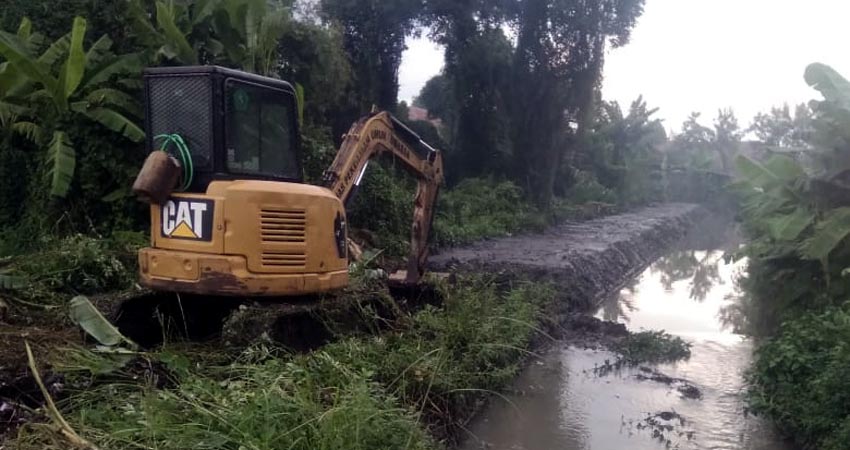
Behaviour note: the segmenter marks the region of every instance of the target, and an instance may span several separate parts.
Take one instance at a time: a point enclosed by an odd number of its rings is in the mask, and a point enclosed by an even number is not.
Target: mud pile
[[[665,249],[685,235],[693,223],[707,215],[705,208],[692,204],[675,203],[643,208],[636,211],[583,222],[565,223],[540,234],[533,234],[483,241],[468,247],[447,250],[430,258],[430,269],[437,271],[491,273],[505,279],[525,279],[542,282],[552,282],[557,288],[560,307],[570,311],[587,311],[596,305],[601,298],[619,290],[622,286],[662,254]]]

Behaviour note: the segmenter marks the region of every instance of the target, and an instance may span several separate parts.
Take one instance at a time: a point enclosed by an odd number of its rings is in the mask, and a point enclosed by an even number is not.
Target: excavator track
[[[349,289],[330,294],[312,296],[259,299],[146,291],[105,299],[93,299],[124,335],[146,348],[154,348],[165,342],[178,341],[201,342],[219,342],[226,347],[244,347],[259,342],[276,345],[298,352],[310,351],[335,340],[339,336],[361,333],[377,334],[392,328],[409,313],[426,304],[441,304],[440,294],[433,284],[410,285],[403,283],[395,285],[389,282],[385,285],[377,283],[363,289]]]

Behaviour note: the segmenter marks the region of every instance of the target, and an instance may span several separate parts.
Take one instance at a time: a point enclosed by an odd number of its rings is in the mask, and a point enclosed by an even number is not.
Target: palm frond
[[[846,207],[842,207],[829,211],[819,223],[815,226],[815,232],[807,239],[802,243],[800,248],[802,256],[808,259],[825,261],[832,252],[850,233],[850,208]]]
[[[81,88],[82,92],[98,86],[110,80],[113,76],[125,74],[136,74],[141,72],[143,65],[140,55],[136,54],[126,54],[111,60],[96,68],[91,68],[89,73]]]
[[[32,23],[28,17],[24,17],[21,21],[17,31],[17,36],[20,40],[25,41],[31,37],[32,33]]]
[[[779,215],[766,219],[765,222],[772,238],[781,241],[793,241],[797,239],[803,231],[811,225],[815,218],[814,214],[802,208],[797,208],[792,213]]]
[[[100,62],[109,52],[114,42],[106,35],[104,35],[95,41],[86,53],[85,59],[86,63],[86,67],[91,67]]]
[[[115,82],[120,86],[130,90],[138,90],[144,88],[144,81],[140,78],[123,78],[125,79],[120,79]]]
[[[140,142],[144,139],[145,135],[144,131],[135,123],[123,115],[111,109],[103,107],[97,107],[86,111],[83,113],[90,119],[112,130],[121,134],[128,139],[134,142]]]
[[[161,1],[156,1],[156,21],[166,40],[166,46],[176,59],[185,64],[197,64],[197,55],[193,48],[187,39],[185,33],[176,25],[177,15],[173,3],[170,7]]]
[[[0,116],[12,116],[17,117],[25,115],[30,112],[30,108],[24,105],[13,102],[11,99],[4,99],[0,101]]]
[[[41,55],[38,59],[39,63],[40,63],[47,67],[51,67],[63,58],[64,58],[68,51],[70,46],[70,34],[67,34],[53,42]]]
[[[86,29],[86,20],[80,17],[76,17],[73,23],[68,54],[62,73],[60,77],[62,90],[57,93],[62,96],[64,103],[77,90],[83,78],[85,72],[86,56],[83,45]]]
[[[47,158],[51,183],[51,195],[57,197],[63,198],[68,194],[75,171],[76,161],[75,150],[72,143],[66,133],[62,131],[55,131],[47,150]]]
[[[214,12],[221,2],[221,0],[196,0],[194,7],[195,13],[193,18],[192,16],[192,25],[195,26],[199,24],[211,16]]]
[[[43,141],[43,131],[41,127],[33,122],[25,121],[17,121],[11,125],[12,131],[24,137],[31,142],[39,146]]]
[[[119,90],[111,88],[101,88],[93,91],[86,96],[86,101],[92,105],[101,106],[114,106],[136,117],[142,117],[142,108],[138,101],[133,97]]]
[[[0,30],[0,55],[6,58],[9,64],[22,74],[51,90],[55,88],[57,81],[50,76],[47,67],[32,56],[26,48],[20,41],[17,36]]]

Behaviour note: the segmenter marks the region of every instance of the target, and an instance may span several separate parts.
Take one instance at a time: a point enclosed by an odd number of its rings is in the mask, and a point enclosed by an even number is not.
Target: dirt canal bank
[[[472,246],[446,251],[431,258],[430,264],[435,270],[489,273],[505,277],[553,283],[558,289],[558,299],[564,310],[587,311],[606,295],[617,290],[659,256],[673,243],[682,238],[695,223],[710,214],[699,205],[675,203],[644,208],[631,212],[583,222],[566,223],[542,233],[483,241]]]
[[[702,214],[686,237],[669,248],[666,253],[612,295],[607,295],[592,313],[596,318],[625,325],[630,331],[665,330],[692,343],[690,358],[675,363],[628,365],[611,370],[599,371],[618,356],[605,348],[567,340],[554,343],[532,359],[504,400],[496,400],[472,422],[463,450],[549,450],[682,449],[789,450],[793,447],[781,439],[771,425],[746,413],[743,375],[751,360],[753,345],[751,340],[731,332],[725,312],[737,294],[734,278],[746,263],[724,261],[723,253],[738,246],[737,232],[723,218]],[[593,244],[582,243],[580,249]],[[617,223],[616,217],[606,223]]]

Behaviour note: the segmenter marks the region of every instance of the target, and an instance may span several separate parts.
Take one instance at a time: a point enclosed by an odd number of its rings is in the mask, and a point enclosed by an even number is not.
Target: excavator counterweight
[[[287,83],[216,66],[149,69],[145,74],[148,144],[152,152],[134,184],[134,191],[151,205],[151,246],[139,252],[141,284],[156,290],[227,296],[268,297],[309,295],[338,289],[348,285],[348,226],[345,207],[363,177],[370,160],[379,155],[393,156],[417,181],[411,235],[411,246],[404,282],[415,283],[422,279],[428,254],[428,237],[438,192],[443,179],[442,155],[387,112],[374,112],[352,124],[332,165],[325,171],[322,186],[304,185],[300,162],[300,147],[295,90]]]

